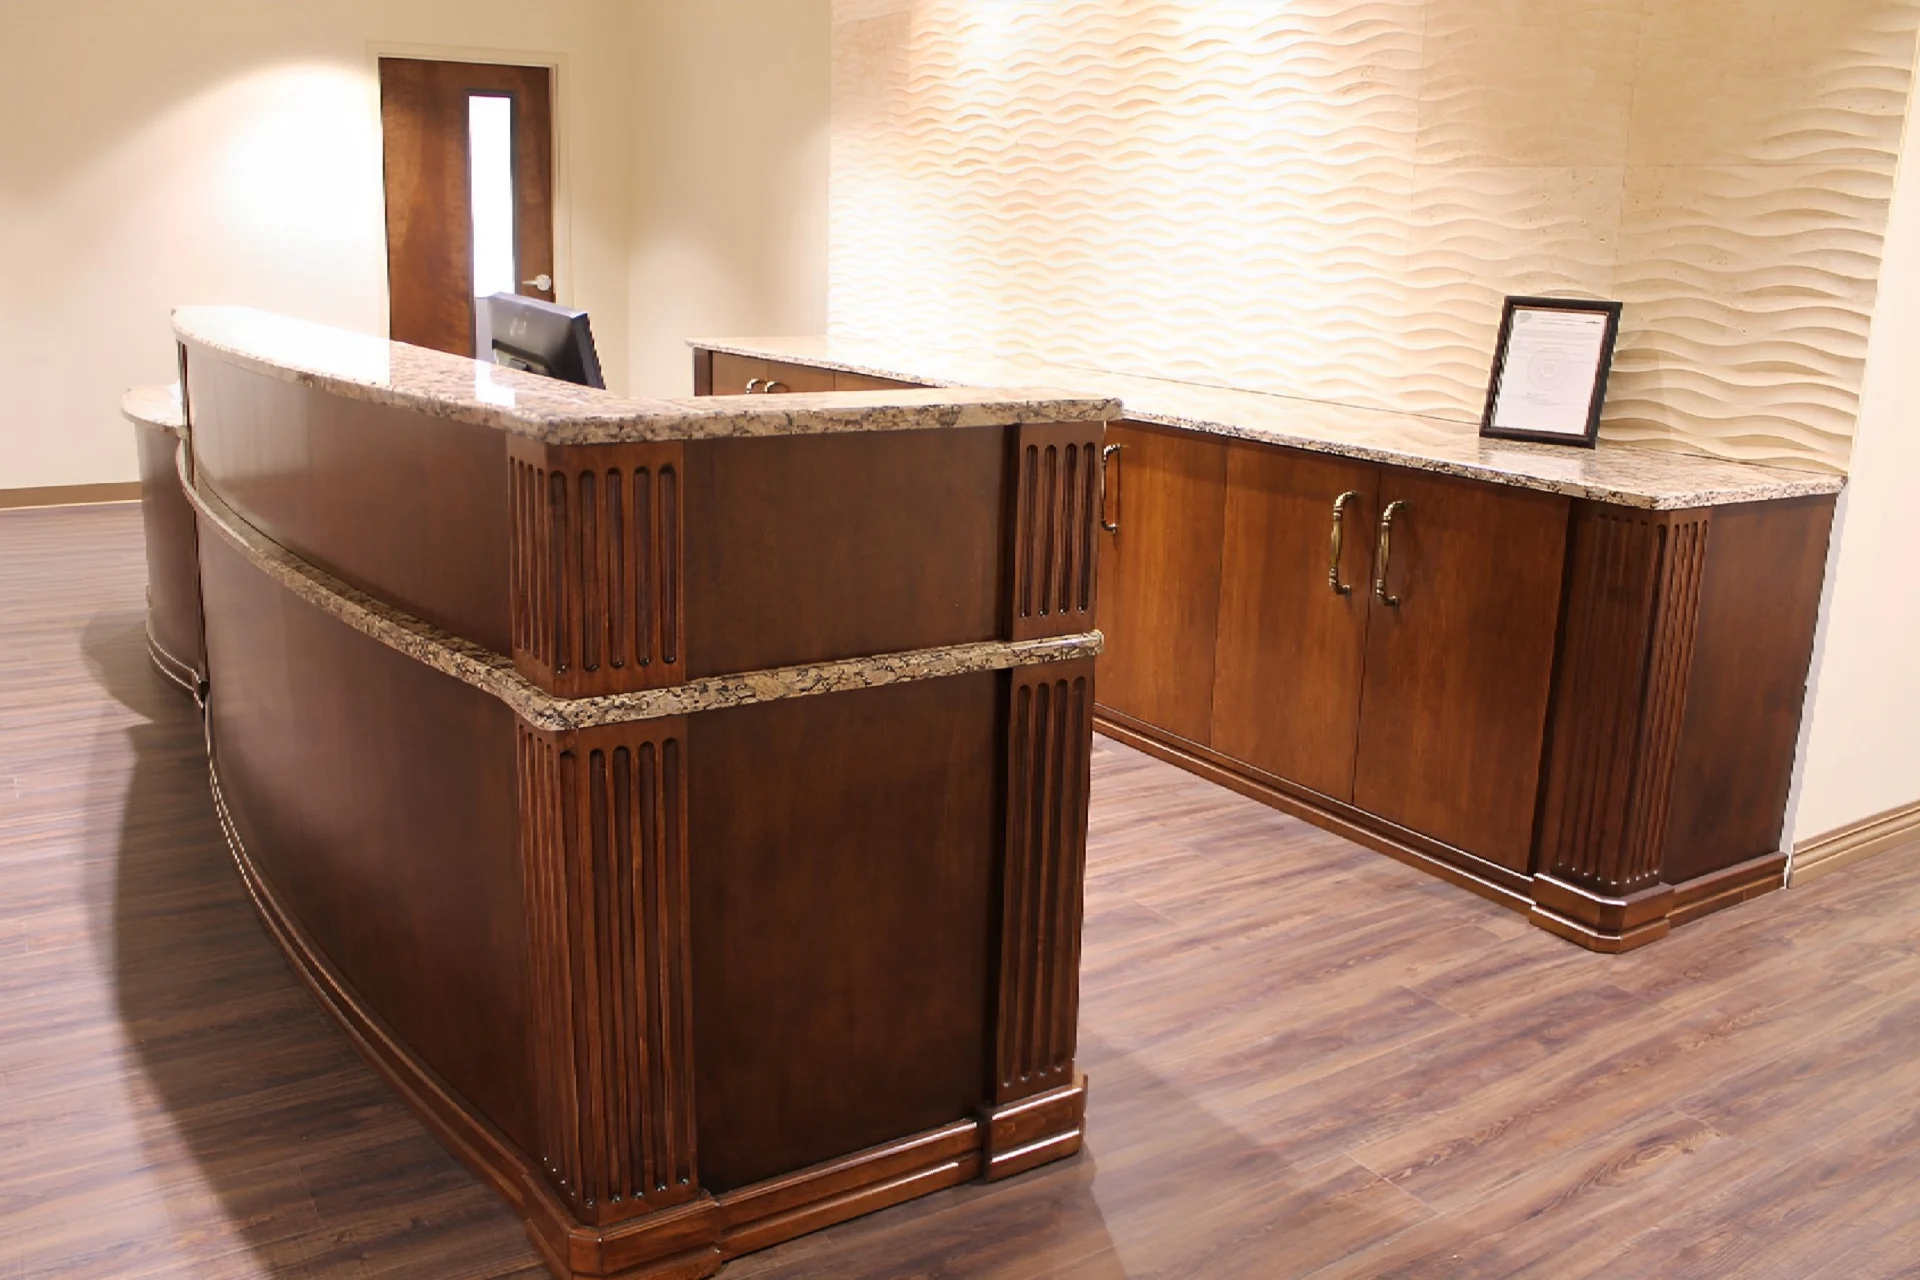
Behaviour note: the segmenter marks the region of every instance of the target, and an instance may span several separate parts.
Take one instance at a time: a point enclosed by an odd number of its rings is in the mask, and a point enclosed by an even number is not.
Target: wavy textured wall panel
[[[1916,0],[1053,0],[836,0],[829,312],[836,334],[1005,354],[1032,347],[1071,364],[1476,420],[1502,295],[1533,292],[1621,296],[1629,308],[1607,434],[1736,456],[1845,465],[1914,45]]]

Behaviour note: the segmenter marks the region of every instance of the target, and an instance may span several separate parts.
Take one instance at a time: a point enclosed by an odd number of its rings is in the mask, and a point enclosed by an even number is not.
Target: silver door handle
[[[552,278],[548,273],[540,273],[530,280],[520,282],[524,285],[530,286],[542,292],[551,292],[553,283]]]

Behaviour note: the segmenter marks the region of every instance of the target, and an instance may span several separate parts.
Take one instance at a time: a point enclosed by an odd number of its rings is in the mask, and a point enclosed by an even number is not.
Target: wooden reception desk
[[[197,589],[205,649],[172,655],[203,690],[215,795],[239,868],[275,938],[366,1054],[450,1146],[514,1206],[558,1276],[701,1276],[734,1255],[966,1180],[1011,1175],[1078,1150],[1086,1084],[1073,1067],[1093,666],[1098,455],[1113,402],[1022,391],[890,391],[743,401],[635,401],[256,312],[193,308],[175,314],[185,371],[185,436],[174,493],[191,503],[193,527],[162,529],[167,609]]]

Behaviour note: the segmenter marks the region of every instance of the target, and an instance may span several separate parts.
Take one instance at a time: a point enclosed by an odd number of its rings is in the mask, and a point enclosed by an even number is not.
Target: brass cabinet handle
[[[1101,477],[1102,481],[1100,519],[1100,526],[1106,532],[1115,534],[1119,532],[1120,526],[1117,519],[1108,520],[1108,496],[1113,495],[1114,515],[1118,515],[1117,457],[1121,453],[1123,446],[1119,444],[1107,444],[1101,451]]]
[[[763,386],[763,379],[755,377],[749,379],[745,386],[745,394],[754,394],[760,392]]]
[[[1396,607],[1401,603],[1399,597],[1388,593],[1386,588],[1390,559],[1390,543],[1392,523],[1396,513],[1407,505],[1404,501],[1397,500],[1388,504],[1383,511],[1380,524],[1376,574],[1374,586],[1375,595],[1380,602],[1391,607]]]
[[[1329,573],[1329,584],[1335,594],[1345,596],[1351,594],[1352,585],[1342,583],[1340,576],[1344,531],[1344,508],[1349,502],[1359,500],[1359,491],[1349,490],[1337,496],[1333,503]]]
[[[784,393],[791,390],[790,386],[779,380],[769,378],[763,389],[766,394]]]

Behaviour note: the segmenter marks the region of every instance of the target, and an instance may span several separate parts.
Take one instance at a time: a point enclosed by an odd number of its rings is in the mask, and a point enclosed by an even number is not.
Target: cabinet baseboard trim
[[[141,484],[137,481],[78,485],[0,489],[0,510],[34,508],[136,501],[141,498]]]
[[[1920,800],[1904,805],[1797,843],[1795,847],[1788,884],[1799,885],[1913,841],[1920,841]]]

